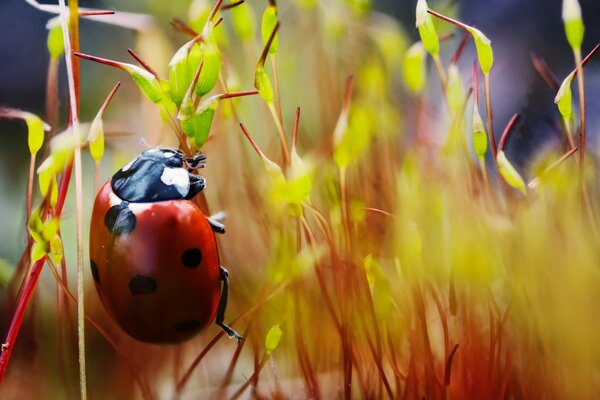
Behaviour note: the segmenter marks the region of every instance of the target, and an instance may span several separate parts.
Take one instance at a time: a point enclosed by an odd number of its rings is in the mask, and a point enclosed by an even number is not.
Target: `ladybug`
[[[99,297],[111,317],[133,338],[151,343],[178,343],[191,338],[214,320],[228,336],[241,341],[241,336],[223,322],[229,287],[228,271],[220,265],[216,241],[214,233],[224,233],[224,227],[217,218],[207,217],[190,200],[205,188],[204,178],[192,172],[204,166],[206,157],[201,153],[187,158],[179,149],[155,148],[146,151],[118,171],[102,187],[96,197],[92,214],[90,236],[90,267]]]

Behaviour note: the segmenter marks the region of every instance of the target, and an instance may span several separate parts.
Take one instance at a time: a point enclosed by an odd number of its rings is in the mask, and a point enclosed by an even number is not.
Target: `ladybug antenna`
[[[200,168],[204,168],[205,167],[206,157],[202,152],[198,152],[194,157],[189,157],[185,158],[186,163],[189,165],[190,169]]]

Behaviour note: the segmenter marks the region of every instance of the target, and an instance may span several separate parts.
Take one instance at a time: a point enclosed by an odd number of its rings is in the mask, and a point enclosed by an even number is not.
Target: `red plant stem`
[[[490,146],[494,159],[496,159],[497,151],[494,132],[493,127],[493,112],[491,103],[490,86],[490,79],[489,74],[484,74],[484,84],[485,98],[487,119],[488,131]]]
[[[46,255],[43,258],[34,263],[34,265],[30,275],[26,276],[25,279],[27,280],[23,290],[17,302],[17,306],[12,319],[10,327],[5,340],[1,345],[0,354],[0,385],[5,375],[5,374],[9,359],[22,324],[26,309],[30,301],[44,264],[46,260]]]
[[[465,32],[462,39],[451,60],[451,64],[457,64],[465,48],[468,41],[470,35],[469,34]]]
[[[478,70],[476,61],[474,61],[473,64],[472,68],[473,90],[473,95],[474,105],[478,111],[479,107],[479,70]]]
[[[221,7],[221,10],[226,11],[224,10],[229,10],[244,3],[246,1],[242,0],[240,0],[226,4]]]
[[[153,75],[156,79],[160,80],[160,78],[157,72],[148,64],[136,53],[130,48],[127,51],[144,69]]]
[[[449,387],[451,380],[451,369],[453,360],[456,353],[459,347],[459,344],[455,344],[449,354],[446,361],[444,373],[444,384]]]
[[[258,377],[264,366],[270,357],[266,353],[256,367],[254,372],[247,380],[230,398],[230,400],[234,400],[240,397],[243,393]]]
[[[200,34],[197,32],[183,21],[177,18],[173,18],[170,20],[170,24],[176,29],[182,32],[187,34],[193,38],[198,36]]]
[[[250,91],[230,92],[224,93],[218,96],[220,101],[221,100],[227,99],[231,98],[255,95],[259,93],[258,90],[248,90]]]
[[[548,66],[544,59],[534,54],[533,53],[530,57],[532,65],[536,71],[553,92],[557,92],[560,87],[560,82]]]
[[[503,151],[504,146],[509,136],[515,125],[518,121],[520,119],[520,115],[518,114],[514,114],[505,128],[498,145],[498,151]]]
[[[292,148],[296,148],[297,143],[297,139],[299,127],[300,115],[300,111],[301,113],[300,107],[297,107],[296,112],[296,113],[292,135]]]
[[[84,17],[92,16],[113,15],[115,14],[115,11],[111,10],[80,10],[79,12],[79,16]]]

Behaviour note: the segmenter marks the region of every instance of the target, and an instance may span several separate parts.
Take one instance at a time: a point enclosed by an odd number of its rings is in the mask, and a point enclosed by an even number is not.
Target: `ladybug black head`
[[[133,202],[152,202],[169,200],[190,199],[203,190],[205,186],[205,179],[191,172],[197,168],[204,167],[205,157],[201,152],[193,157],[186,157],[180,150],[167,148],[156,148],[145,151],[137,158],[119,170],[112,178],[112,188],[115,194],[124,201]]]

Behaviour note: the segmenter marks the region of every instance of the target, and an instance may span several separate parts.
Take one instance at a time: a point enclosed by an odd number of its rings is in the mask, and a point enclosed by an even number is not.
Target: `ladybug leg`
[[[185,199],[191,199],[199,193],[204,190],[205,186],[205,179],[202,177],[198,175],[190,174],[189,176],[190,180],[190,184],[188,193]]]
[[[216,324],[231,338],[235,338],[238,342],[244,339],[244,338],[231,328],[224,323],[224,316],[228,298],[229,283],[228,272],[225,268],[221,266],[220,269],[220,276],[223,283],[221,295],[220,300],[218,307],[216,319]]]
[[[206,218],[208,221],[214,233],[224,234],[225,232],[225,226],[220,222],[225,219],[225,214],[223,211],[219,211],[219,212]]]

